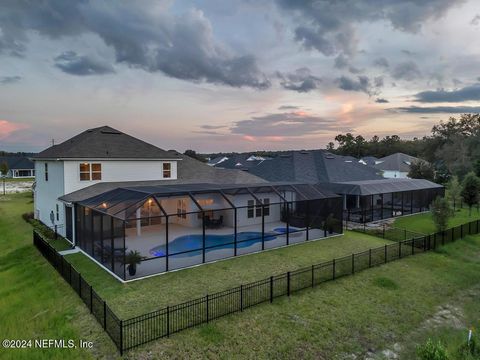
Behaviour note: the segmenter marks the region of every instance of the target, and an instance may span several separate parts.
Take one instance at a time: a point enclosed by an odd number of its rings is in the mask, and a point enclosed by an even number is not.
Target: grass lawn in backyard
[[[480,236],[472,236],[444,247],[438,251],[407,258],[365,271],[286,297],[276,299],[272,305],[264,304],[145,345],[125,355],[130,358],[285,358],[337,359],[356,353],[359,359],[370,349],[379,354],[383,349],[392,349],[395,342],[400,345],[399,358],[411,359],[416,345],[425,341],[428,336],[444,339],[450,349],[455,349],[469,326],[479,327],[480,303],[476,300],[480,294]],[[20,213],[31,210],[31,198],[23,194],[10,196],[8,201],[0,200],[0,318],[2,322],[0,337],[9,339],[66,338],[93,340],[96,344],[93,350],[0,350],[0,358],[20,359],[25,358],[112,358],[119,357],[113,345],[78,297],[31,244],[31,227],[21,219]],[[97,291],[118,298],[112,307],[128,315],[135,306],[153,307],[154,303],[171,303],[200,290],[200,295],[223,288],[291,269],[287,264],[308,265],[315,262],[311,247],[302,252],[302,247],[330,245],[317,255],[326,259],[355,251],[350,244],[361,238],[354,234],[215,263],[152,278],[148,281],[162,281],[169,285],[155,289],[143,281],[122,285],[105,273],[102,281],[100,273],[87,264],[84,276],[98,283]],[[458,327],[454,329],[448,321],[435,325],[430,321],[440,310],[439,306],[452,304],[459,309]],[[371,241],[381,244],[384,240],[362,236],[363,246],[371,247]],[[207,288],[195,285],[190,277],[208,284]],[[248,259],[257,266],[248,267]],[[80,257],[78,265],[85,260]]]
[[[393,226],[398,228],[405,229],[426,234],[430,234],[436,232],[436,230],[430,212],[410,216],[402,217],[395,219]],[[480,218],[480,213],[476,208],[472,208],[471,216],[469,213],[469,209],[465,207],[454,212],[454,216],[450,219],[449,223],[449,227],[454,227],[461,224],[476,220]]]

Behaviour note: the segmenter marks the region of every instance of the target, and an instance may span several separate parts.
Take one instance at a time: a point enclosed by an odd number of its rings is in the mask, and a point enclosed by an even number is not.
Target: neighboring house
[[[229,159],[225,156],[219,156],[212,159],[208,159],[207,165],[211,166],[215,166]]]
[[[260,164],[266,161],[272,160],[271,158],[253,155],[246,153],[241,154],[234,154],[228,157],[225,157],[216,162],[213,166],[224,169],[230,169],[247,170]]]
[[[396,153],[376,160],[374,167],[379,170],[383,171],[383,177],[388,178],[407,178],[410,170],[410,165],[414,162],[421,161],[421,159],[402,153]]]
[[[86,131],[58,145],[50,147],[36,156],[37,185],[35,191],[35,217],[49,226],[57,226],[58,231],[86,254],[122,281],[229,257],[342,233],[342,200],[338,195],[313,185],[294,182],[271,183],[246,171],[212,167],[174,151],[166,151],[109,127],[105,126]],[[127,251],[136,250],[145,258],[135,273],[126,262]]]
[[[26,157],[20,156],[8,156],[4,157],[0,157],[0,164],[5,163],[8,165],[9,170],[6,175],[11,178],[31,178],[35,177],[35,171],[34,162]]]
[[[373,156],[367,156],[362,158],[358,161],[358,162],[364,165],[372,166],[376,165],[376,163],[378,160],[379,159]]]

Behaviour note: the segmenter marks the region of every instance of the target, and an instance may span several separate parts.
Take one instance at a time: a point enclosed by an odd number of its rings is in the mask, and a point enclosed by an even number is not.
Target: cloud
[[[374,101],[377,103],[388,103],[390,102],[386,99],[382,98],[378,98]]]
[[[393,109],[400,112],[411,113],[470,113],[480,113],[480,106],[445,106],[425,107],[412,106],[408,107],[400,107]]]
[[[366,76],[357,76],[357,80],[346,76],[342,76],[336,79],[335,81],[340,89],[347,91],[352,91],[363,92],[369,95],[369,96],[373,95],[377,93],[379,88],[383,86],[383,77],[375,77],[373,85],[370,79]]]
[[[349,72],[353,74],[357,74],[363,72],[363,70],[356,67],[350,64],[350,60],[343,54],[339,54],[335,59],[334,67],[338,69],[348,69]]]
[[[373,65],[384,68],[388,68],[389,67],[389,63],[387,59],[384,57],[378,57],[380,58],[376,58],[373,63],[375,64]]]
[[[241,135],[259,137],[294,137],[317,134],[328,130],[333,131],[343,131],[336,120],[332,119],[328,119],[312,115],[299,111],[300,112],[278,113],[255,117],[246,120],[242,120],[235,122],[231,129],[231,133]]]
[[[4,140],[8,138],[11,134],[19,130],[24,129],[27,127],[26,125],[15,123],[5,120],[0,120],[0,139]]]
[[[420,102],[430,103],[441,102],[458,102],[474,100],[480,100],[480,83],[471,85],[455,90],[448,91],[448,90],[441,89],[433,91],[426,91],[415,94],[415,101]]]
[[[421,76],[421,73],[417,65],[414,61],[407,61],[396,65],[392,70],[391,74],[394,79],[398,80],[402,79],[403,80],[411,81],[416,79]]]
[[[101,75],[115,72],[112,66],[109,64],[100,60],[94,59],[87,56],[81,56],[77,55],[75,51],[68,51],[61,54],[55,58],[55,66],[60,69],[64,72],[73,75],[77,75],[81,76],[88,75]]]
[[[0,84],[4,85],[11,84],[18,82],[22,79],[20,76],[2,76],[4,77],[0,77]]]
[[[291,0],[276,0],[276,2],[285,13],[293,16],[300,23],[295,30],[295,39],[308,49],[315,49],[325,55],[330,56],[340,53],[351,54],[355,53],[357,46],[356,27],[363,23],[379,21],[387,21],[398,31],[413,33],[418,32],[427,20],[440,18],[454,5],[463,0],[439,0],[405,1],[390,0],[372,1],[347,0],[341,1],[319,1],[309,0],[305,1]]]
[[[300,108],[298,106],[290,105],[283,105],[279,107],[278,106],[278,110],[295,110]]]
[[[226,127],[226,125],[202,125],[200,126],[202,129],[209,130],[214,130],[221,129]]]
[[[311,71],[307,68],[299,68],[293,73],[288,73],[284,74],[277,71],[277,76],[280,80],[280,84],[283,88],[301,93],[309,92],[316,89],[321,85],[322,79],[311,74]]]
[[[480,24],[480,15],[478,14],[476,15],[475,15],[473,19],[470,22],[470,24],[475,26]]]
[[[28,39],[28,31],[34,31],[41,36],[53,39],[80,36],[84,34],[95,34],[114,50],[116,62],[151,72],[161,72],[171,77],[188,81],[213,83],[236,87],[250,87],[258,89],[267,89],[270,85],[268,78],[259,70],[255,57],[251,55],[234,55],[225,47],[215,41],[211,24],[202,11],[193,9],[181,15],[167,13],[166,5],[158,4],[155,8],[150,2],[113,2],[45,0],[33,7],[28,1],[12,1],[2,6],[0,48],[22,51]]]

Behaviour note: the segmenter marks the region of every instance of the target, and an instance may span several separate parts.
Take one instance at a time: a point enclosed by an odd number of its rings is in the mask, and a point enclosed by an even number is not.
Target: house
[[[383,171],[383,177],[388,178],[407,178],[410,170],[410,167],[413,162],[424,161],[420,159],[403,153],[396,153],[391,155],[381,158],[375,161],[374,167],[379,170]]]
[[[166,151],[107,126],[86,131],[62,143],[44,150],[35,157],[37,184],[35,191],[35,217],[49,226],[53,226],[75,246],[120,280],[124,281],[226,258],[342,233],[342,198],[318,186],[296,182],[270,182],[246,171],[212,167],[174,151]],[[142,257],[139,266],[129,265],[130,251],[137,251]]]
[[[0,164],[6,163],[9,169],[6,176],[12,178],[31,178],[35,177],[34,162],[28,158],[23,156],[5,156],[0,158]]]
[[[373,156],[367,156],[362,158],[361,158],[358,162],[364,165],[373,166],[375,165],[378,160],[379,159]]]
[[[306,183],[319,185],[322,189],[331,191],[341,196],[343,200],[344,219],[362,223],[420,212],[428,210],[431,203],[436,196],[444,196],[444,190],[443,186],[421,179],[386,179],[381,175],[381,171],[375,168],[363,165],[349,157],[339,156],[323,150],[314,150],[310,151],[293,151],[249,169],[249,173],[270,181],[298,181]]]
[[[228,157],[224,157],[218,160],[218,158],[214,159],[219,161],[211,165],[219,168],[228,169],[234,169],[247,170],[260,164],[265,161],[272,160],[268,157],[264,157],[246,153],[242,154],[233,154]]]

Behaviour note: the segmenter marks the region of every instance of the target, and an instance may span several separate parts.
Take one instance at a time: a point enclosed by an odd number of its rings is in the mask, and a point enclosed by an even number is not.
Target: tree
[[[196,153],[196,151],[192,150],[189,149],[184,152],[184,155],[186,155],[190,157],[200,161],[203,162],[207,162],[207,160],[202,156]]]
[[[441,232],[446,230],[448,226],[448,222],[454,213],[451,207],[449,202],[446,198],[442,197],[438,197],[431,203],[431,211],[432,219],[438,232]]]
[[[435,173],[433,165],[425,161],[421,160],[417,161],[414,161],[410,166],[410,170],[408,174],[408,177],[415,179],[424,179],[432,181],[434,181],[435,175]]]
[[[463,181],[461,194],[465,202],[469,207],[469,213],[471,216],[471,210],[473,206],[479,202],[480,186],[480,179],[473,172],[469,172],[466,176]]]
[[[1,175],[2,175],[6,176],[9,170],[9,167],[7,163],[6,162],[2,162],[0,165],[0,171]]]
[[[447,195],[449,199],[449,200],[453,202],[454,210],[456,206],[456,205],[460,199],[462,190],[462,187],[459,180],[457,176],[453,176],[446,186],[447,190]]]
[[[479,177],[480,177],[480,159],[478,159],[474,162],[473,166],[475,174]]]

